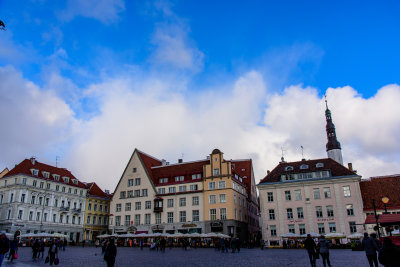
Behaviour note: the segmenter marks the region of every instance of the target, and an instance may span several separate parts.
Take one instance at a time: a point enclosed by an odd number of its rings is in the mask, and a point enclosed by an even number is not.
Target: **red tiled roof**
[[[379,214],[378,217],[378,223],[383,224],[400,223],[400,214]],[[365,222],[365,224],[376,224],[376,220],[374,215],[367,215]]]
[[[251,196],[251,192],[252,174],[252,160],[250,159],[246,159],[244,160],[232,160],[232,167],[235,173],[236,173],[241,177],[243,182],[246,186],[246,188],[248,196]]]
[[[31,159],[25,159],[11,170],[4,176],[0,179],[4,178],[19,174],[22,174],[41,179],[45,180],[49,180],[76,187],[86,188],[85,184],[78,180],[78,184],[74,184],[71,179],[77,179],[70,171],[64,168],[60,168],[49,165],[39,162],[35,159],[35,164],[33,164]],[[39,170],[38,176],[32,175],[31,169],[35,169]],[[57,174],[61,176],[59,181],[54,180],[53,174]],[[49,178],[45,178],[42,172],[44,171],[49,172],[50,174]],[[70,178],[68,183],[62,179],[63,175]]]
[[[375,199],[375,204],[377,209],[384,209],[384,205],[381,201],[382,197],[388,197],[390,202],[386,205],[388,210],[393,209],[400,209],[400,175],[393,175],[391,176],[373,177],[367,180],[361,180],[360,185],[361,193],[363,201],[364,210],[373,210],[373,199]]]
[[[339,163],[329,158],[324,158],[322,159],[308,160],[304,160],[296,162],[281,162],[268,174],[260,181],[260,184],[264,183],[281,182],[281,175],[284,174],[307,173],[317,171],[330,170],[332,177],[341,176],[353,176],[358,174],[348,169]],[[293,166],[293,171],[285,171],[285,167],[289,166]],[[308,165],[308,169],[300,169],[300,166],[305,164]],[[317,168],[316,165],[318,163],[323,163],[324,165],[323,167]]]
[[[112,195],[106,193],[102,190],[100,188],[95,182],[90,183],[86,184],[86,186],[88,190],[88,196],[99,197],[107,199],[111,199]]]
[[[138,150],[137,151],[137,152],[143,163],[146,169],[148,174],[149,174],[151,179],[154,181],[153,175],[152,173],[151,168],[155,166],[161,166],[162,164],[163,163],[159,160],[145,153]]]

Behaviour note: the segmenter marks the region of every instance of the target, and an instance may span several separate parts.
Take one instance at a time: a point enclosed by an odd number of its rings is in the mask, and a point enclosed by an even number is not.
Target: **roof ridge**
[[[206,159],[204,159],[202,160],[191,161],[185,162],[179,163],[179,162],[177,163],[165,165],[163,166],[164,165],[158,166],[152,166],[151,169],[156,168],[167,167],[172,166],[183,165],[193,163],[204,161],[210,161]]]
[[[150,155],[150,154],[144,152],[136,148],[136,150],[140,153],[149,157],[160,162],[161,162],[163,161],[155,157]]]

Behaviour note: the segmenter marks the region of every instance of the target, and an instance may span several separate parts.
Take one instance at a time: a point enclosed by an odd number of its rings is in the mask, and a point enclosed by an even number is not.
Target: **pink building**
[[[328,142],[326,146],[328,157],[323,159],[305,160],[294,162],[285,162],[283,158],[279,164],[261,180],[257,187],[259,191],[263,239],[270,245],[281,245],[282,236],[293,234],[298,235],[304,235],[308,233],[326,234],[331,233],[339,233],[344,237],[351,234],[364,232],[363,225],[365,218],[359,182],[362,178],[354,172],[349,163],[349,168],[344,168],[340,144],[337,139],[335,129],[328,106],[325,113],[327,123],[326,128]]]

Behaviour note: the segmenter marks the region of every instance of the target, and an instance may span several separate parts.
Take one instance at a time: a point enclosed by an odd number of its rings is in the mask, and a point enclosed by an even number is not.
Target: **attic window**
[[[69,177],[63,176],[65,177],[62,177],[64,181],[64,182],[69,183]]]
[[[245,171],[244,167],[243,169],[242,167],[241,171]]]
[[[168,178],[160,178],[159,181],[159,183],[167,183],[168,182]]]
[[[76,179],[72,179],[72,182],[77,185],[78,184],[78,180]],[[75,188],[75,190],[76,190],[76,189]]]
[[[60,175],[54,174],[53,173],[54,180],[59,181],[60,179]]]
[[[242,177],[245,179],[248,177],[246,175]]]
[[[39,170],[35,169],[31,169],[32,175],[33,175],[37,176],[39,172]]]
[[[293,166],[287,166],[287,168],[286,166],[284,170],[287,171],[293,171],[294,167],[293,169]]]
[[[316,166],[316,168],[320,168],[324,167],[324,164],[322,163],[317,163]]]
[[[44,171],[42,172],[43,176],[43,177],[48,178],[49,178],[50,174],[49,172]]]
[[[308,165],[304,164],[300,166],[300,169],[304,170],[302,169],[307,169],[310,167]]]

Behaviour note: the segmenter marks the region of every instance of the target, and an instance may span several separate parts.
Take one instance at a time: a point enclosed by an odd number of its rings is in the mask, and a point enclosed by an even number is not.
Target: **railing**
[[[154,212],[163,212],[163,207],[154,207]]]
[[[62,212],[65,211],[69,211],[69,207],[60,207],[60,211]]]

